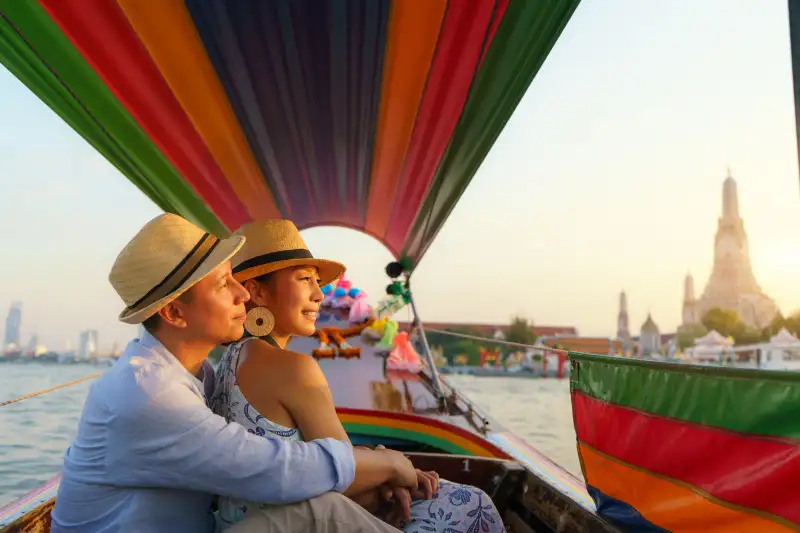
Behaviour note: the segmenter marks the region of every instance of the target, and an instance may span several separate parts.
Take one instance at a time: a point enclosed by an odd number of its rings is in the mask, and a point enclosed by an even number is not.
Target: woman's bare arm
[[[276,400],[288,411],[306,441],[330,437],[349,442],[347,435],[338,417],[328,383],[317,362],[310,356],[294,352],[276,349],[264,343],[254,341],[246,346],[247,357],[238,370],[237,377],[242,392],[253,407],[263,414]],[[355,479],[344,495],[353,496],[374,489],[385,483],[414,489],[417,483],[416,472],[413,466],[403,454],[388,450],[376,450],[355,449],[356,468]]]

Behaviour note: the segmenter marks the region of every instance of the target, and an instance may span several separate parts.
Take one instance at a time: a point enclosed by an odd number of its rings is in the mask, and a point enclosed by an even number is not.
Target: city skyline
[[[630,328],[637,329],[650,311],[663,331],[673,331],[680,322],[684,278],[688,269],[701,284],[713,269],[713,241],[719,215],[719,188],[729,164],[739,184],[739,209],[747,225],[751,260],[762,288],[786,314],[800,307],[800,286],[795,280],[800,258],[797,151],[786,4],[744,0],[725,0],[658,2],[584,0],[476,176],[412,278],[422,320],[507,323],[515,314],[531,319],[536,325],[575,325],[582,335],[613,335],[620,289],[627,290]],[[0,228],[5,238],[0,266],[0,310],[17,300],[24,301],[22,339],[36,333],[45,345],[58,348],[85,329],[97,329],[102,351],[117,341],[122,347],[137,331],[116,321],[122,305],[106,280],[111,263],[129,238],[160,211],[8,72],[0,68],[0,168],[5,192],[0,201]],[[344,261],[351,281],[377,300],[388,281],[382,269],[392,256],[371,237],[336,228],[317,228],[302,232],[314,254]]]
[[[77,341],[76,348],[73,348],[71,340],[66,339],[63,347],[51,346],[44,346],[39,341],[39,334],[35,331],[30,332],[28,343],[23,342],[24,337],[21,328],[24,316],[23,307],[23,302],[17,300],[10,305],[5,321],[5,327],[3,337],[4,341],[0,349],[0,355],[5,351],[35,352],[41,349],[51,352],[62,353],[74,353],[79,359],[86,359],[105,352],[99,348],[98,331],[93,329],[80,330],[76,335]],[[118,341],[111,342],[112,350],[118,346]]]

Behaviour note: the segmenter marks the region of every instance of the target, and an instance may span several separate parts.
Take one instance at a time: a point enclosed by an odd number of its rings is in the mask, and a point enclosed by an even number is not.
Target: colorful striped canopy
[[[160,207],[182,215],[212,231],[223,234],[251,220],[272,217],[290,218],[301,228],[325,225],[347,226],[372,235],[413,266],[426,251],[509,118],[577,6],[576,0],[0,0],[0,61]]]
[[[735,532],[800,532],[800,373],[699,366],[570,353],[573,366],[571,389],[578,449],[585,480],[600,514],[637,532],[691,532],[724,533]]]
[[[793,83],[795,107],[796,129],[796,138],[798,150],[798,159],[800,164],[800,0],[788,0],[788,6],[790,29],[791,52],[793,75]]]

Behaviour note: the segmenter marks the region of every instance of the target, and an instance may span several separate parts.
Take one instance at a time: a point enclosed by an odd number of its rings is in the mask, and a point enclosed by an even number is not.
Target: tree
[[[477,366],[480,361],[479,351],[482,344],[478,341],[445,334],[436,332],[426,332],[426,334],[429,345],[437,345],[442,347],[443,353],[449,364],[452,364],[458,355],[466,355],[468,359],[468,365]],[[454,333],[459,333],[476,337],[483,337],[482,333],[478,330],[469,326],[454,328],[449,328],[444,331],[450,331]]]
[[[683,350],[694,345],[696,340],[709,332],[702,324],[696,324],[698,325],[683,326],[679,328],[676,337],[676,342],[678,349]]]
[[[786,328],[789,332],[797,336],[800,336],[800,311],[795,311],[784,320],[782,326]]]
[[[771,336],[771,330],[775,327],[783,327],[784,319],[778,317],[766,328],[762,330],[749,327],[739,319],[736,311],[728,310],[717,308],[713,308],[706,313],[702,320],[704,326],[709,330],[715,330],[725,337],[732,337],[737,345],[742,345],[755,344],[763,341],[767,339]],[[798,317],[798,325],[800,325],[800,317]]]
[[[518,316],[513,318],[505,336],[505,341],[529,345],[533,345],[536,341],[536,335],[533,330],[533,325],[526,319]]]
[[[769,337],[773,336],[779,332],[783,328],[787,326],[787,320],[780,311],[772,320],[768,326],[764,330],[764,335]]]
[[[450,346],[453,354],[453,359],[459,355],[466,355],[468,359],[468,366],[478,366],[480,363],[480,348],[475,342],[467,339],[462,339]]]
[[[769,336],[765,336],[765,330],[747,327],[745,326],[739,331],[735,337],[735,345],[748,345],[757,344],[769,338]]]
[[[724,337],[731,337],[735,338],[744,330],[744,325],[740,322],[736,311],[717,308],[712,308],[703,316],[702,321],[703,326],[709,331],[715,330]]]

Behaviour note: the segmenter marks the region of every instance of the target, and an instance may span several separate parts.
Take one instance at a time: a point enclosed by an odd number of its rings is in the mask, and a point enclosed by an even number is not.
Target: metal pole
[[[410,304],[414,315],[413,326],[418,329],[423,348],[423,350],[431,371],[431,377],[434,389],[438,397],[439,402],[442,406],[445,399],[444,393],[443,393],[437,368],[436,368],[426,336],[420,320],[413,295],[409,289],[408,295]]]

